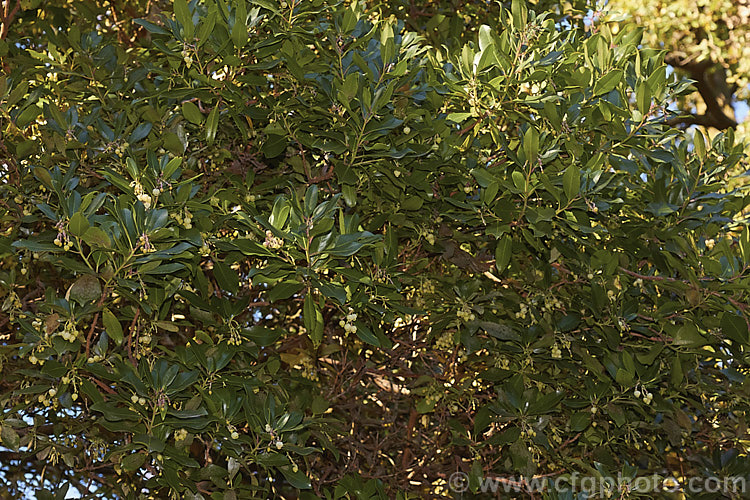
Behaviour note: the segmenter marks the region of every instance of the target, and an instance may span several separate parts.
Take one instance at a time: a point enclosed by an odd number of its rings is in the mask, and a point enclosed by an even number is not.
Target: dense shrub
[[[5,73],[0,79],[3,170],[0,288],[3,304],[0,388],[3,496],[72,485],[82,493],[115,498],[426,497],[449,494],[448,477],[461,470],[475,493],[483,478],[551,477],[577,472],[591,477],[748,475],[746,424],[750,237],[742,216],[746,194],[730,180],[745,162],[731,130],[708,139],[698,131],[686,134],[666,125],[671,100],[690,91],[689,83],[669,75],[660,52],[642,46],[640,29],[626,24],[613,34],[608,23],[584,9],[528,10],[525,4],[465,6],[471,17],[446,5],[394,3],[387,8],[323,1],[176,0],[161,16],[137,17],[143,6],[133,2],[134,13],[82,1],[46,8],[26,4],[0,48]]]

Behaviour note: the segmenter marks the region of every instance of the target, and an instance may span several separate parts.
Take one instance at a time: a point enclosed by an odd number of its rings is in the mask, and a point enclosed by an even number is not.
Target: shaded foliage
[[[689,83],[668,75],[663,53],[642,46],[642,29],[627,24],[614,33],[581,5],[562,7],[466,3],[466,17],[449,3],[350,5],[314,1],[176,0],[158,15],[135,2],[133,23],[94,3],[61,3],[57,10],[25,6],[3,45],[0,102],[4,182],[0,184],[2,329],[2,471],[7,496],[72,483],[80,492],[126,498],[407,497],[450,495],[447,480],[454,471],[466,472],[473,493],[483,479],[566,474],[693,476],[748,475],[746,448],[749,232],[742,217],[747,195],[727,182],[745,161],[731,130],[709,139],[670,128],[670,102],[692,91]]]

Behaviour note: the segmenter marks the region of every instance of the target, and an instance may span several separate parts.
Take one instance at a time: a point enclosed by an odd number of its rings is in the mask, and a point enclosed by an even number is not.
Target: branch
[[[725,118],[731,121],[731,123],[721,119],[718,120],[713,116],[706,114],[702,114],[700,115],[687,113],[669,119],[663,122],[671,127],[678,127],[683,126],[688,127],[693,125],[697,125],[719,129],[732,128],[736,127],[737,123],[724,115]]]
[[[717,65],[710,60],[702,60],[698,61],[672,53],[666,56],[665,62],[690,74],[691,78],[695,80],[695,86],[705,103],[707,112],[703,115],[689,115],[685,118],[680,117],[666,122],[675,125],[679,124],[690,125],[696,124],[715,128],[720,130],[737,127],[737,122],[725,113],[719,100],[719,95],[715,88],[708,79],[708,71]]]
[[[0,40],[5,40],[9,32],[10,25],[18,11],[20,7],[20,0],[16,0],[15,5],[11,11],[11,7],[12,0],[4,0],[2,7],[2,12],[0,15]]]

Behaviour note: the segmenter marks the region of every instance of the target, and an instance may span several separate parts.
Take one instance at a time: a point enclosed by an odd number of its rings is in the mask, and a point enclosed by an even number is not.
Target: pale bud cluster
[[[65,326],[64,330],[59,334],[63,339],[69,342],[74,342],[78,336],[79,332],[76,327],[75,323],[71,321],[68,321]]]
[[[442,350],[449,351],[453,350],[454,343],[453,338],[453,332],[447,331],[437,338],[436,343],[436,347]]]
[[[551,354],[552,358],[557,359],[561,359],[562,357],[562,351],[558,345],[556,341],[552,346],[551,349]]]
[[[138,404],[142,406],[146,406],[147,401],[144,397],[140,397],[136,394],[133,394],[130,399],[133,404]]]
[[[170,217],[176,220],[177,223],[183,225],[187,229],[192,229],[192,214],[186,209],[184,209],[183,213],[170,213]]]
[[[150,242],[149,237],[146,233],[142,233],[142,234],[139,238],[139,244],[142,248],[144,253],[148,253],[156,251],[156,249]]]
[[[544,309],[549,312],[562,309],[563,305],[561,301],[556,297],[551,297],[545,298]]]
[[[527,304],[523,303],[522,302],[519,306],[520,310],[514,314],[517,319],[526,319],[528,312],[528,308]]]
[[[499,356],[495,361],[494,366],[501,369],[508,370],[510,367],[510,361],[507,357],[503,356]]]
[[[646,405],[651,404],[653,398],[653,394],[648,391],[645,387],[636,387],[634,391],[634,396],[637,398],[641,398]]]
[[[476,318],[475,314],[466,306],[464,305],[461,309],[457,311],[457,317],[466,322],[474,321]]]
[[[53,243],[57,246],[63,248],[63,250],[68,251],[72,247],[72,243],[68,234],[65,229],[65,222],[61,220],[57,222],[55,227],[58,229],[58,233]]]
[[[420,236],[424,237],[427,242],[431,245],[434,245],[436,240],[435,237],[434,233],[433,233],[428,229],[424,228],[419,231]]]
[[[284,444],[283,442],[277,434],[275,430],[268,422],[265,426],[265,432],[271,435],[272,444],[275,448],[279,450],[283,448]],[[269,447],[270,449],[270,444]]]
[[[182,428],[175,431],[174,435],[175,441],[182,441],[186,440],[188,436],[188,432],[186,429]]]
[[[301,369],[301,376],[306,379],[315,382],[319,380],[319,376],[315,367],[312,359],[308,356],[304,356],[300,361],[300,365],[297,366]]]
[[[714,248],[715,244],[715,241],[712,237],[711,239],[707,239],[705,240],[705,244],[706,248],[710,251]]]
[[[130,186],[134,188],[134,193],[137,199],[144,205],[146,209],[150,209],[152,202],[152,198],[150,194],[145,193],[144,189],[139,181],[134,181],[130,183]]]
[[[181,51],[181,55],[188,69],[189,68],[190,68],[193,62],[193,61],[189,48],[185,48]]]
[[[280,249],[283,245],[283,240],[275,236],[271,230],[267,230],[265,234],[265,239],[262,246],[272,249]]]
[[[352,308],[349,308],[349,311],[345,319],[340,320],[339,324],[345,331],[347,335],[350,333],[357,333],[357,327],[354,323],[357,319],[357,315]]]
[[[45,406],[57,406],[57,400],[53,399],[57,395],[57,391],[55,388],[51,388],[46,392],[38,395],[37,400]]]
[[[529,427],[530,428],[523,428],[521,431],[521,438],[525,438],[527,439],[531,438],[536,437],[537,433],[536,432],[533,428]]]
[[[234,440],[238,440],[240,436],[235,426],[230,424],[227,424],[227,429],[230,433],[230,438]]]

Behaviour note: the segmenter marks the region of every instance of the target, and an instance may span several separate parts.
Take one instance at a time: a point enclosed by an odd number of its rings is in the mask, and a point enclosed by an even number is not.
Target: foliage
[[[739,215],[747,204],[744,190],[727,188],[730,172],[744,166],[743,148],[730,129],[709,139],[669,127],[669,103],[691,91],[689,82],[668,75],[663,52],[642,46],[642,29],[585,19],[587,10],[530,10],[517,0],[476,22],[435,4],[434,26],[406,25],[408,10],[312,1],[176,0],[159,18],[142,10],[131,26],[93,3],[47,11],[26,5],[3,46],[0,97],[3,162],[0,290],[2,300],[2,494],[17,497],[32,488],[43,499],[67,482],[84,494],[121,498],[316,498],[417,498],[450,494],[445,480],[455,471],[467,472],[473,493],[485,478],[554,474],[698,476],[747,475],[748,275],[750,233]],[[653,498],[655,493],[633,491],[631,497]]]

